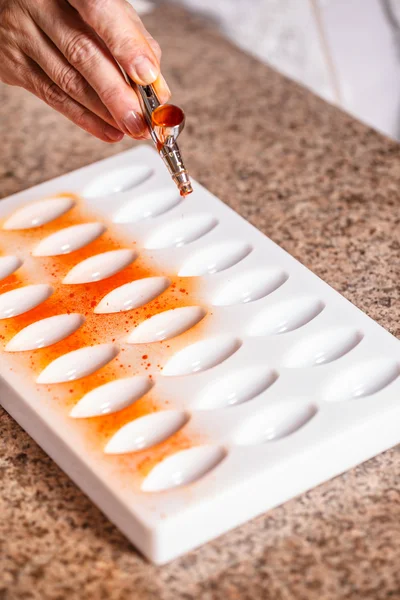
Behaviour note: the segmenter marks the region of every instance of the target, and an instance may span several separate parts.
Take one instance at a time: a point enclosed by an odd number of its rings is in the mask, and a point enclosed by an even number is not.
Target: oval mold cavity
[[[283,358],[283,366],[290,368],[305,368],[329,363],[334,361],[345,355],[355,348],[363,339],[363,335],[360,331],[344,329],[334,330],[332,329],[305,339],[296,344]]]
[[[150,302],[166,290],[170,286],[170,281],[165,277],[148,277],[125,284],[109,292],[99,303],[95,308],[94,312],[100,314],[107,314],[128,311],[142,306]]]
[[[32,350],[47,347],[64,339],[73,333],[86,321],[82,315],[74,313],[62,314],[43,319],[35,322],[29,325],[16,334],[8,343],[5,350],[9,352],[15,352]]]
[[[7,255],[8,256],[0,256],[0,281],[12,274],[18,269],[22,266],[22,262],[19,258],[15,256],[11,256]]]
[[[86,198],[98,198],[122,192],[126,192],[148,180],[152,176],[153,172],[151,168],[146,165],[137,164],[122,168],[117,168],[105,174],[100,175],[85,187],[82,194]]]
[[[126,342],[131,344],[146,343],[150,343],[170,339],[179,335],[190,329],[202,320],[205,316],[206,312],[202,307],[194,306],[187,306],[168,310],[150,317],[137,326],[129,335]]]
[[[278,405],[270,407],[262,412],[253,415],[246,420],[240,428],[235,438],[235,442],[239,445],[255,445],[283,438],[293,433],[301,428],[313,418],[317,412],[317,407],[313,404],[294,402],[283,402]]]
[[[4,319],[14,317],[24,313],[36,307],[50,297],[54,290],[48,284],[34,284],[11,290],[0,295],[0,319]]]
[[[67,274],[63,280],[63,284],[80,284],[96,282],[112,276],[119,272],[131,264],[137,257],[137,253],[129,249],[118,249],[92,256],[74,266]]]
[[[135,377],[119,379],[111,381],[92,390],[83,396],[70,412],[70,417],[75,418],[90,418],[113,413],[126,408],[142,397],[152,388],[153,384],[151,380],[145,376],[133,376]]]
[[[187,414],[181,411],[173,410],[152,413],[141,417],[125,425],[115,433],[106,446],[104,451],[108,454],[121,454],[138,451],[151,447],[164,441],[170,437],[178,431],[188,422],[189,418]]]
[[[210,410],[224,408],[244,403],[253,399],[266,390],[278,379],[278,373],[271,369],[256,367],[249,367],[230,374],[208,385],[199,395],[195,400],[191,407],[197,410]]]
[[[281,286],[288,278],[287,273],[278,269],[263,270],[259,269],[255,269],[236,276],[226,283],[216,294],[212,302],[215,306],[227,306],[237,304],[252,302],[262,298],[270,294]]]
[[[82,248],[98,238],[107,228],[101,223],[92,222],[94,223],[84,223],[65,228],[58,231],[43,239],[32,252],[33,256],[57,256],[70,253]]]
[[[60,383],[77,380],[93,373],[98,370],[112,360],[118,353],[118,348],[112,344],[101,344],[92,346],[85,347],[72,351],[53,360],[40,374],[37,379],[37,383],[46,384]]]
[[[325,398],[328,401],[345,401],[366,396],[370,396],[379,392],[384,389],[398,378],[400,371],[400,364],[394,361],[382,359],[368,360],[344,371],[336,375],[326,387]]]
[[[46,199],[28,204],[19,209],[8,218],[3,225],[3,229],[8,230],[21,230],[39,227],[52,221],[61,216],[71,209],[75,203],[72,197],[57,197]]]
[[[289,332],[304,326],[321,313],[325,306],[322,301],[314,298],[302,297],[304,298],[283,301],[270,307],[266,308],[253,319],[248,330],[248,335],[253,336],[262,336],[279,334]]]
[[[200,276],[207,274],[211,274],[225,270],[233,266],[238,263],[251,253],[252,248],[249,244],[232,240],[211,245],[201,250],[188,258],[183,264],[178,274],[183,277]]]
[[[196,482],[214,470],[225,458],[227,454],[224,448],[217,446],[209,446],[203,445],[180,451],[166,458],[152,469],[142,484],[141,489],[146,492],[159,492]]]
[[[181,202],[182,199],[178,191],[174,188],[156,190],[143,195],[124,204],[117,212],[114,216],[113,221],[120,224],[129,223],[135,223],[146,218],[158,216],[170,210]]]
[[[193,214],[185,215],[178,219],[166,223],[157,228],[154,233],[150,236],[145,244],[145,248],[150,249],[162,249],[170,247],[179,247],[192,242],[200,238],[210,231],[217,225],[217,220],[211,215],[204,212],[199,214]]]
[[[223,336],[221,336],[197,342],[184,348],[172,356],[161,371],[164,376],[179,376],[191,374],[209,369],[223,362],[236,352],[241,347],[241,341],[237,339]]]

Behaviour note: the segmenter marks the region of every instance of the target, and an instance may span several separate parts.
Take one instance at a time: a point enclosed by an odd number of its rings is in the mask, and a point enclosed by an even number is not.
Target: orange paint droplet
[[[142,357],[143,360],[146,360],[148,357],[147,353],[146,355],[145,353]]]

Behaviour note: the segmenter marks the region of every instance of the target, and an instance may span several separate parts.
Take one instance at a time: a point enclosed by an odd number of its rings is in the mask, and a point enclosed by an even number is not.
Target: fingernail
[[[124,136],[123,132],[119,131],[113,127],[107,124],[106,124],[104,128],[104,133],[107,138],[111,141],[116,142],[121,141]]]
[[[145,84],[150,84],[154,82],[157,78],[158,74],[158,70],[154,65],[147,57],[142,55],[137,57],[134,62],[133,67],[139,79]]]
[[[124,116],[123,123],[131,135],[136,138],[143,136],[146,130],[146,126],[143,118],[140,114],[133,110],[131,110]]]
[[[143,134],[143,135],[142,139],[145,140],[151,139],[151,137],[149,129],[147,127],[147,129]]]
[[[171,95],[171,91],[164,77],[160,74],[158,79],[159,83],[159,93],[161,97],[162,102],[166,102],[169,98]]]

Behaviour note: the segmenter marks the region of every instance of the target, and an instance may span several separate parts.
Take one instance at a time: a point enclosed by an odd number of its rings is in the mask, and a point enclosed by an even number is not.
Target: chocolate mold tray
[[[1,401],[4,407],[144,554],[160,565],[400,442],[400,342],[198,184],[190,198],[181,199],[155,151],[142,146],[9,197],[0,203],[0,349]]]

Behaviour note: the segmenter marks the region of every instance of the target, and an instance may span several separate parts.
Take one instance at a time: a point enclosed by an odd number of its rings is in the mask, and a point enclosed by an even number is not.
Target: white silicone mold
[[[397,340],[195,182],[193,195],[182,201],[155,151],[143,146],[12,196],[0,202],[0,374],[9,387],[1,388],[1,403],[149,559],[161,564],[400,442],[400,346]]]

